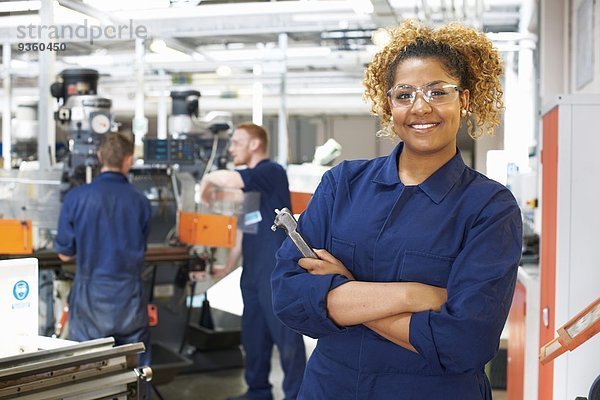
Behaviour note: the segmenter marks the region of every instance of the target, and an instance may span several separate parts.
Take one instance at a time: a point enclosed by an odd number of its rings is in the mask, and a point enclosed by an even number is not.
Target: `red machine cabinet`
[[[600,292],[600,281],[598,229],[600,225],[600,209],[597,204],[600,193],[599,177],[600,171],[598,120],[600,113],[600,95],[573,94],[558,96],[550,106],[545,108],[542,119],[543,126],[541,160],[542,193],[541,198],[542,225],[541,230],[540,289],[540,346],[555,338],[557,328],[564,324],[596,298]],[[580,346],[577,350],[564,355],[545,365],[538,364],[538,400],[569,400],[587,394],[594,380],[600,372],[598,361],[600,357],[600,337],[596,336]]]

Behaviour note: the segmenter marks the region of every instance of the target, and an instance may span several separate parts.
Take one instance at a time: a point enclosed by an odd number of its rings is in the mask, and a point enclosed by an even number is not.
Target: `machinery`
[[[196,90],[180,89],[171,91],[172,105],[172,114],[168,120],[169,134],[167,139],[144,139],[144,164],[134,166],[131,170],[131,181],[148,196],[153,208],[153,213],[149,243],[164,243],[174,238],[176,225],[178,218],[178,212],[197,212],[197,204],[194,197],[194,188],[206,173],[214,169],[222,169],[226,167],[228,160],[227,148],[232,125],[230,112],[210,112],[203,116],[199,117],[199,104],[200,92]]]
[[[110,398],[119,399],[137,399],[147,388],[146,381],[151,379],[152,371],[148,368],[137,368],[136,354],[145,350],[143,343],[137,343],[114,347],[115,341],[111,338],[101,339],[80,343],[38,336],[38,258],[19,258],[0,261],[0,304],[3,311],[0,315],[0,324],[10,328],[0,331],[0,399],[55,399],[59,398],[102,399]]]
[[[211,112],[206,114],[202,119],[198,119],[199,115],[199,99],[201,95],[199,91],[193,90],[173,90],[170,94],[172,101],[172,114],[169,121],[169,132],[173,138],[185,137],[189,135],[200,135],[208,130],[214,134],[218,134],[222,132],[230,133],[232,127],[231,118],[231,114],[227,112]]]
[[[200,92],[191,90],[174,90],[171,94],[173,102],[172,114],[169,120],[169,137],[165,139],[148,139],[144,141],[144,164],[134,166],[130,172],[130,181],[146,194],[152,206],[151,232],[149,238],[150,250],[160,247],[161,260],[147,259],[148,267],[144,276],[152,300],[158,307],[159,321],[157,326],[152,327],[153,347],[164,349],[156,364],[168,363],[177,356],[181,366],[188,361],[183,355],[191,359],[203,369],[237,366],[243,364],[239,346],[239,317],[215,310],[209,315],[197,316],[200,311],[193,299],[216,282],[208,273],[212,263],[226,255],[225,249],[234,243],[237,213],[242,203],[231,200],[226,194],[217,194],[214,207],[200,210],[195,195],[195,187],[204,174],[214,169],[225,168],[229,160],[227,149],[232,125],[230,113],[221,112],[199,113]],[[60,72],[58,81],[51,86],[51,93],[59,101],[55,121],[66,131],[69,152],[64,159],[63,169],[48,171],[0,171],[0,214],[12,219],[10,227],[27,240],[16,242],[11,247],[28,245],[28,252],[45,248],[51,241],[60,207],[60,199],[70,188],[90,181],[100,171],[96,153],[102,136],[115,128],[110,100],[97,95],[98,72],[88,69],[71,69]],[[214,215],[218,221],[209,225],[226,231],[226,243],[206,242],[206,238],[214,238],[213,231],[190,231],[190,235],[201,239],[189,239],[186,244],[195,246],[188,255],[188,247],[165,247],[175,239],[179,211],[188,211],[194,222],[199,212]],[[49,274],[51,283],[68,281],[59,275],[65,268],[40,272]],[[65,296],[47,302],[57,306],[53,314],[59,321]],[[48,318],[38,330],[43,334],[53,333],[54,318]],[[185,250],[181,259],[173,259],[165,250]],[[198,278],[189,278],[195,272],[205,272]],[[193,223],[189,227],[196,228],[205,226]],[[23,254],[20,247],[12,253]],[[40,292],[40,300],[46,296]],[[208,321],[214,326],[207,328]]]
[[[30,254],[35,249],[45,249],[52,241],[52,231],[56,229],[56,222],[60,207],[60,180],[61,172],[57,170],[47,170],[43,171],[35,170],[13,169],[0,171],[0,238],[0,254]]]
[[[292,212],[299,215],[307,206],[321,180],[324,173],[331,168],[331,163],[342,154],[342,147],[335,139],[330,138],[322,145],[316,147],[312,162],[300,164],[288,164],[287,171],[290,187]]]
[[[59,82],[52,84],[50,91],[59,102],[59,108],[54,117],[67,131],[69,151],[64,162],[64,170],[52,169],[40,171],[35,164],[28,165],[22,161],[31,161],[37,159],[37,103],[25,103],[18,106],[16,116],[12,122],[14,130],[12,137],[12,162],[15,169],[8,171],[3,170],[0,174],[0,233],[4,240],[0,245],[0,254],[30,254],[35,249],[45,249],[52,240],[52,232],[55,228],[60,206],[60,198],[72,187],[89,181],[97,174],[99,165],[96,153],[101,137],[115,127],[110,109],[111,100],[97,96],[98,71],[89,69],[68,69],[59,74]]]
[[[115,341],[110,337],[37,352],[27,353],[0,359],[0,399],[62,399],[66,398],[91,399],[116,399],[125,400],[142,399],[147,389],[146,383],[152,379],[152,370],[148,367],[138,368],[135,361],[137,353],[144,351],[142,342],[113,347]]]
[[[172,114],[169,118],[169,139],[145,139],[144,144],[144,164],[173,167],[174,171],[190,173],[196,180],[200,180],[203,174],[212,169],[220,169],[225,168],[228,160],[227,155],[227,146],[232,127],[231,114],[227,112],[210,112],[199,118],[199,104],[200,92],[195,90],[173,90],[170,95],[172,99]]]
[[[15,117],[12,121],[11,150],[11,167],[16,168],[24,161],[31,161],[37,159],[37,151],[38,117],[37,102],[18,104]]]
[[[168,139],[149,138],[144,140],[144,164],[134,166],[131,171],[133,184],[145,192],[150,200],[153,210],[149,243],[183,243],[190,246],[190,261],[176,269],[171,266],[155,264],[152,271],[152,300],[158,312],[158,324],[152,328],[152,339],[155,345],[160,344],[172,353],[183,355],[194,363],[186,369],[199,370],[238,367],[243,363],[239,348],[240,338],[240,321],[238,316],[210,308],[204,294],[216,281],[210,274],[211,267],[217,260],[224,261],[226,250],[235,244],[237,216],[243,201],[226,190],[216,192],[211,207],[201,207],[196,192],[197,185],[204,175],[213,170],[226,168],[229,161],[228,150],[229,139],[232,129],[231,113],[224,112],[211,112],[201,115],[199,111],[200,91],[185,88],[171,90],[172,108],[168,123]]]
[[[89,183],[98,172],[99,163],[96,154],[102,135],[116,129],[111,108],[112,104],[111,100],[97,95],[98,71],[90,69],[66,69],[59,74],[60,80],[52,84],[50,89],[51,93],[59,102],[59,108],[55,114],[55,118],[61,126],[65,127],[68,133],[69,153],[65,162],[63,181],[72,187],[84,183]]]
[[[198,117],[199,109],[199,99],[201,95],[199,91],[193,90],[182,90],[178,91],[172,91],[170,95],[172,99],[172,114],[169,120],[169,132],[173,138],[177,139],[180,135],[185,137],[187,134],[191,133],[196,129],[194,129],[192,117]]]
[[[325,166],[328,165],[341,155],[342,151],[342,146],[336,141],[332,138],[330,138],[322,145],[316,147],[312,164]]]

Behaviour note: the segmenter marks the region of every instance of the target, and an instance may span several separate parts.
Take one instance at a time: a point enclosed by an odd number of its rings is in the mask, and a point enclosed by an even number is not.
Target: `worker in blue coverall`
[[[205,203],[209,202],[212,186],[239,189],[246,193],[258,192],[260,196],[260,208],[245,216],[249,223],[258,223],[256,233],[237,231],[237,243],[230,253],[224,266],[217,266],[212,272],[217,276],[227,275],[238,264],[241,254],[243,267],[241,279],[241,289],[244,306],[242,318],[242,343],[245,354],[245,379],[248,386],[247,392],[231,399],[243,400],[248,399],[269,400],[273,398],[269,378],[273,345],[277,346],[284,375],[283,390],[286,400],[295,399],[301,384],[306,362],[304,342],[301,335],[288,328],[278,320],[273,311],[270,280],[275,264],[275,255],[286,235],[279,231],[275,233],[270,229],[275,214],[274,210],[290,206],[290,193],[286,171],[280,165],[269,160],[267,155],[268,143],[268,135],[263,127],[250,123],[245,123],[237,126],[231,139],[229,151],[236,166],[246,165],[247,169],[227,170],[217,170],[206,175],[201,182],[199,191]]]
[[[320,259],[303,258],[288,238],[280,249],[272,278],[275,313],[290,327],[319,340],[308,363],[298,399],[327,399],[402,400],[406,399],[491,400],[491,388],[483,366],[494,357],[511,304],[521,252],[522,228],[519,206],[507,188],[464,165],[456,140],[460,125],[467,123],[467,131],[473,138],[498,125],[502,106],[501,58],[486,35],[455,23],[432,30],[409,20],[389,32],[392,40],[367,67],[365,78],[366,95],[372,102],[372,111],[380,116],[383,127],[381,133],[399,137],[401,141],[389,156],[367,160],[345,161],[325,173],[306,211],[299,217],[299,229]]]
[[[61,209],[54,246],[61,260],[66,261],[76,258],[76,275],[68,298],[69,310],[68,322],[69,340],[82,341],[112,336],[117,344],[143,342],[147,350],[139,358],[139,365],[150,365],[150,335],[147,309],[148,297],[144,292],[141,278],[151,215],[151,207],[146,197],[128,182],[127,176],[133,160],[133,143],[120,133],[108,133],[102,139],[97,155],[102,165],[100,175],[90,183],[73,188],[66,195]]]

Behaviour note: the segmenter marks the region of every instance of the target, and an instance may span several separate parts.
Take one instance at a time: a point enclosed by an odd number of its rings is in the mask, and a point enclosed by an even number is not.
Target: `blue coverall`
[[[76,274],[69,297],[69,339],[81,341],[113,336],[117,344],[143,342],[147,350],[140,358],[140,365],[150,365],[150,349],[147,307],[148,297],[144,290],[141,277],[151,214],[151,207],[146,197],[127,181],[127,177],[120,173],[103,172],[89,184],[73,188],[66,194],[60,214],[55,245],[56,252],[69,256],[76,255]]]
[[[398,158],[404,146],[401,142],[389,156],[374,159],[344,162],[327,172],[299,223],[299,230],[312,247],[326,249],[342,262],[358,281],[383,282],[415,281],[446,288],[448,297],[440,312],[413,313],[410,324],[410,342],[419,353],[415,353],[391,342],[362,325],[347,327],[336,326],[326,315],[327,292],[349,281],[341,275],[311,275],[296,264],[300,255],[288,238],[279,251],[273,279],[274,309],[282,321],[293,329],[320,340],[309,360],[299,398],[320,400],[327,399],[401,400],[429,399],[458,400],[491,399],[490,384],[484,373],[484,366],[497,352],[501,332],[511,305],[521,251],[522,227],[519,207],[508,189],[465,166],[459,152],[425,181],[417,186],[405,186],[399,181]]]
[[[288,328],[278,320],[273,311],[270,280],[275,264],[275,254],[285,238],[285,234],[280,231],[274,232],[270,229],[275,215],[274,210],[290,206],[289,186],[285,170],[279,165],[267,159],[261,161],[253,168],[238,170],[242,178],[245,192],[258,192],[260,196],[260,212],[262,220],[258,224],[257,234],[244,233],[242,244],[243,267],[241,279],[241,289],[244,305],[242,320],[242,343],[245,353],[245,379],[249,387],[247,395],[253,399],[272,399],[271,386],[268,379],[270,370],[273,344],[277,346],[280,353],[282,368],[284,372],[283,389],[286,399],[295,399],[301,384],[306,362],[305,348],[302,336]]]

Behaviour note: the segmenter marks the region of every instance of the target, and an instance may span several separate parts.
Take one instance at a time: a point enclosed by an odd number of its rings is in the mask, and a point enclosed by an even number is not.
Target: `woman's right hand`
[[[320,259],[308,258],[301,258],[298,262],[299,266],[301,267],[311,274],[315,275],[338,274],[345,276],[350,280],[354,280],[355,279],[348,269],[337,259],[334,256],[324,249],[313,249],[319,258]]]
[[[406,303],[409,308],[408,312],[419,312],[431,310],[432,311],[439,311],[441,307],[447,300],[447,289],[434,286],[416,282],[404,282],[406,286]]]

